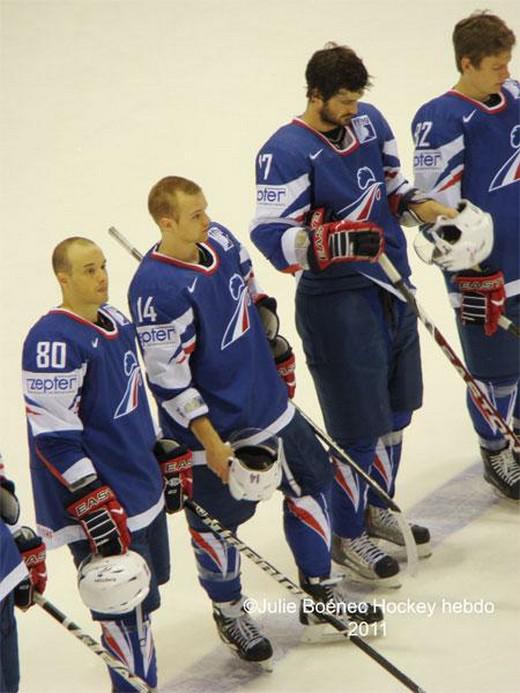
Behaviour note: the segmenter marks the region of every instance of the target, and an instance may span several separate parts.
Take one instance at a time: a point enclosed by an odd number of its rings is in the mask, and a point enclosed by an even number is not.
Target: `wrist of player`
[[[97,479],[72,494],[66,506],[67,511],[74,519],[80,523],[84,531],[92,552],[104,556],[115,555],[125,553],[128,549],[131,541],[131,537],[127,525],[127,517],[124,509],[111,488]]]
[[[156,441],[154,448],[154,454],[159,464],[164,483],[164,495],[166,512],[172,514],[181,510],[184,505],[184,496],[192,497],[192,454],[190,449],[171,439],[162,438]]]
[[[44,543],[41,538],[30,528],[24,526],[19,529],[14,536],[15,541],[29,573],[28,577],[18,584],[14,590],[14,598],[16,606],[24,610],[28,609],[34,602],[34,593],[43,594],[47,583],[46,556],[46,548]]]
[[[206,448],[206,460],[209,468],[220,478],[222,482],[227,484],[229,476],[229,467],[233,458],[233,452],[231,446],[227,443],[222,443],[218,446],[214,446]]]
[[[262,323],[268,341],[273,341],[277,337],[279,329],[279,318],[277,312],[277,303],[275,298],[264,294],[258,294],[255,298],[254,303]]]

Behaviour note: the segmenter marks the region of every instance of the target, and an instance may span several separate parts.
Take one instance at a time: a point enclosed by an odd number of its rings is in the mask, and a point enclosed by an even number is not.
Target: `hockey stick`
[[[504,315],[501,315],[498,320],[498,325],[505,330],[510,332],[519,339],[520,337],[520,330],[519,326],[514,323],[508,318]]]
[[[34,593],[34,601],[44,610],[94,653],[104,660],[107,666],[133,686],[135,690],[144,693],[149,693],[153,690],[143,679],[129,671],[120,660],[112,656],[95,640],[39,593]]]
[[[379,258],[378,262],[393,286],[398,289],[404,298],[431,335],[467,385],[476,406],[491,427],[496,427],[512,445],[514,452],[520,452],[520,441],[488,398],[443,336],[426,314],[418,303],[413,293],[406,285],[402,277],[384,252]]]
[[[407,564],[409,573],[415,576],[417,572],[418,560],[418,556],[417,547],[410,527],[404,516],[403,512],[390,496],[382,489],[380,485],[365,472],[333,439],[324,431],[293,401],[292,402],[296,409],[314,431],[315,435],[319,438],[359,475],[387,506],[391,510],[398,524],[404,539],[407,556]]]
[[[315,603],[315,601],[294,582],[261,556],[229,530],[224,528],[218,520],[210,516],[198,503],[185,497],[185,506],[195,513],[205,525],[226,542],[248,558],[295,596],[310,599]],[[364,652],[404,685],[408,689],[417,693],[424,693],[422,689],[413,681],[361,638],[351,633],[352,623],[348,625],[324,609],[317,614],[319,618],[328,623],[341,633],[356,646]]]
[[[296,405],[294,405],[303,417],[319,437],[323,440],[353,469],[394,512],[397,521],[404,538],[407,555],[407,564],[408,570],[411,575],[415,576],[417,572],[418,562],[418,558],[417,547],[410,528],[403,516],[401,510],[389,495],[330,438],[327,434],[320,430],[308,416]],[[108,229],[108,233],[120,243],[136,260],[141,261],[143,257],[142,253],[130,243],[130,241],[113,226]]]

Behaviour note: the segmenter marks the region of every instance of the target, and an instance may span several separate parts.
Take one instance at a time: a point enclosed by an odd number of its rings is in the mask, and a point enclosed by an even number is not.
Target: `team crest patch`
[[[351,123],[353,127],[358,140],[362,144],[376,139],[376,134],[375,129],[368,115],[361,115],[363,116],[358,116],[352,119]]]
[[[139,390],[142,380],[140,368],[135,355],[132,351],[127,351],[124,356],[124,371],[128,379],[127,385],[123,396],[114,414],[114,419],[120,418],[132,412],[138,407],[139,401]]]
[[[221,344],[222,351],[245,334],[250,329],[250,322],[248,310],[249,296],[246,286],[243,279],[240,275],[235,273],[229,280],[229,289],[232,297],[237,302],[237,306],[226,328]]]

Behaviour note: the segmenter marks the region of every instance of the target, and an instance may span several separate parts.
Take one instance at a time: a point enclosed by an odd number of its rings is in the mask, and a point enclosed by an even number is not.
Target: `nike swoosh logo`
[[[122,509],[112,508],[110,512],[113,514],[119,515],[123,515],[125,511]]]
[[[469,115],[465,116],[462,117],[464,123],[468,123],[472,118],[476,112],[476,109],[474,109]]]
[[[311,160],[315,160],[321,153],[323,150],[323,148],[312,154],[309,154],[309,156]]]
[[[189,292],[192,293],[194,292],[196,286],[197,280],[198,282],[198,277],[193,280],[192,284],[187,287]]]
[[[99,340],[99,338],[94,338],[91,343],[94,348],[97,348]]]

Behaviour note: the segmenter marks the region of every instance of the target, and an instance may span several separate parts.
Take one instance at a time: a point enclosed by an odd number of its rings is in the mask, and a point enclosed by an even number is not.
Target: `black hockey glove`
[[[191,450],[171,439],[163,439],[156,440],[154,448],[155,457],[159,463],[164,481],[164,492],[166,512],[172,514],[182,510],[184,503],[183,495],[191,498],[192,492],[192,455]]]
[[[67,512],[79,522],[84,530],[92,552],[105,556],[116,555],[125,553],[130,545],[131,537],[127,525],[127,517],[124,509],[119,502],[111,488],[97,479],[72,494],[72,500],[67,505]]]

